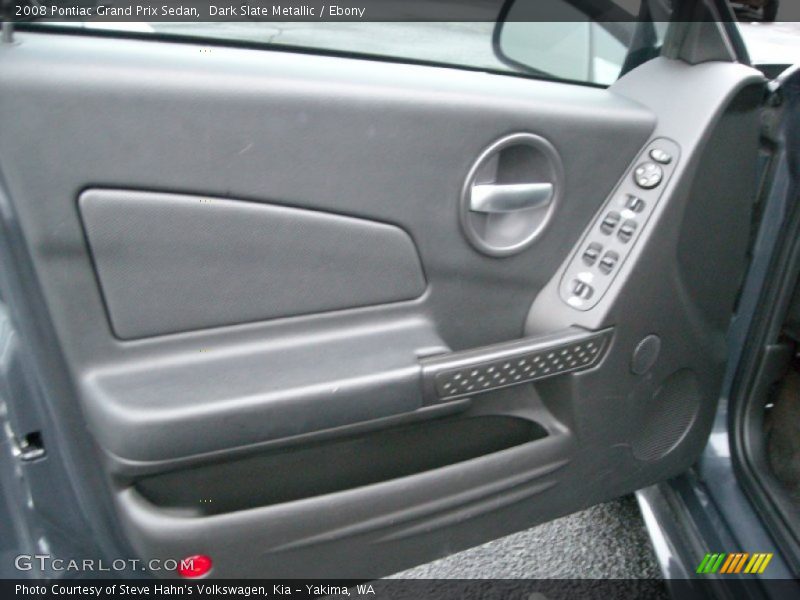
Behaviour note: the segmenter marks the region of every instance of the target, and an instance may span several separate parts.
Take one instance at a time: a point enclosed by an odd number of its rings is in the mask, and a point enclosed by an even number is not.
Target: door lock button
[[[577,279],[573,281],[572,291],[573,295],[581,299],[586,300],[590,299],[593,294],[594,290],[590,285],[580,280]]]
[[[636,221],[628,218],[620,227],[618,233],[618,237],[623,243],[627,243],[631,238],[635,232],[637,225]]]
[[[626,198],[625,204],[625,208],[633,212],[638,213],[642,212],[646,206],[646,204],[644,200],[632,194],[628,194]]]
[[[672,157],[669,153],[664,150],[660,148],[654,148],[650,151],[649,156],[655,161],[662,164],[668,164],[672,161]]]
[[[604,274],[609,274],[613,270],[617,263],[619,259],[619,254],[613,251],[608,251],[602,258],[599,264],[599,270]]]
[[[594,264],[602,251],[603,247],[601,244],[595,242],[591,242],[583,253],[583,260],[586,265],[590,266]]]
[[[653,162],[645,162],[636,167],[634,174],[634,180],[637,185],[644,189],[652,189],[659,185],[663,177],[663,170],[660,166]]]
[[[607,235],[610,235],[616,227],[619,222],[621,217],[620,213],[613,211],[606,214],[601,223],[600,228],[602,232]]]

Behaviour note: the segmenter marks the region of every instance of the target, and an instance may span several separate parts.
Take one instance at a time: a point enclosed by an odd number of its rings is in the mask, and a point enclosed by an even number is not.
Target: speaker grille
[[[697,414],[701,395],[694,372],[690,370],[682,370],[674,373],[668,377],[654,395],[644,416],[645,424],[632,443],[634,456],[639,460],[650,461],[662,458],[678,445],[690,428]]]

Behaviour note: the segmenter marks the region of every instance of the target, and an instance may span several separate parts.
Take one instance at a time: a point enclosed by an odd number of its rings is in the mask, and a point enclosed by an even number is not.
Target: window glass
[[[601,3],[575,0],[515,0],[510,5],[496,37],[495,51],[503,61],[535,75],[605,85],[613,83],[619,76],[625,66],[633,66],[626,61],[632,53],[639,64],[657,55],[667,25],[667,21],[656,21],[669,17],[669,0],[643,0],[647,3],[643,6],[640,0],[620,0]],[[546,22],[546,15],[558,18],[558,22]],[[601,4],[604,8],[599,13],[596,9]]]
[[[288,47],[323,50],[438,63],[460,66],[513,71],[518,69],[503,63],[495,54],[491,45],[495,22],[271,22],[144,23],[156,33],[173,34],[259,43]]]
[[[597,0],[517,0],[510,4],[486,1],[503,21],[500,25],[493,21],[424,21],[402,22],[350,21],[305,21],[285,22],[268,20],[178,21],[105,21],[98,19],[55,23],[88,29],[117,30],[163,36],[254,43],[266,46],[388,58],[517,73],[547,78],[606,85],[612,83],[620,73],[636,30],[641,0],[604,0],[605,12],[593,21],[586,11],[596,10]],[[621,21],[609,21],[608,16],[619,16]],[[668,2],[668,0],[645,0],[649,2]],[[556,20],[545,21],[546,16]]]

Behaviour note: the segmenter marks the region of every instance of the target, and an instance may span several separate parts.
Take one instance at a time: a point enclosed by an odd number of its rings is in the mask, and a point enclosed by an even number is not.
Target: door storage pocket
[[[137,490],[152,503],[163,508],[188,510],[199,515],[217,514],[292,501],[355,488],[435,469],[500,451],[546,437],[546,431],[536,422],[509,416],[474,416],[417,423],[223,462],[218,462],[143,478],[136,483]]]

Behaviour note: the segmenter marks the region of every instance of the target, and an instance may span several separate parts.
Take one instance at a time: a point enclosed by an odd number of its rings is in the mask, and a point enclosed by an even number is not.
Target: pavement
[[[621,498],[488,543],[394,575],[393,578],[414,579],[531,579],[538,578],[561,579],[661,579],[661,574],[634,495]]]

